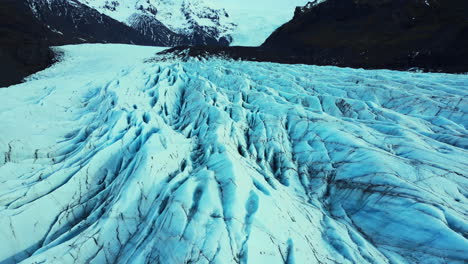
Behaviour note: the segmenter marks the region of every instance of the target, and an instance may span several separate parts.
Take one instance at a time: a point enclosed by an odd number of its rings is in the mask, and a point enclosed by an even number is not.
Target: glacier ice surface
[[[468,121],[468,76],[247,62],[219,59],[181,61],[154,56],[161,48],[120,45],[87,44],[59,47],[64,54],[61,62],[29,78],[27,82],[0,90],[0,263],[345,263],[465,263],[468,259],[467,223]]]

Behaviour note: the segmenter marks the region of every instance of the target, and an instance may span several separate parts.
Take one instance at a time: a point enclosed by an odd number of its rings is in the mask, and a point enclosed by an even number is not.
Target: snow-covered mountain
[[[59,47],[64,54],[62,62],[29,78],[28,82],[0,90],[0,238],[0,263],[331,263],[467,263],[468,201],[468,131],[468,75],[434,74],[264,63],[216,59],[183,61],[155,54],[160,48],[117,45],[86,45]]]
[[[225,10],[221,8],[217,9],[209,7],[203,0],[129,0],[125,1],[113,0],[77,0],[99,11],[140,31],[141,32],[154,38],[159,38],[160,33],[156,30],[157,26],[162,24],[174,32],[187,37],[192,40],[193,44],[201,45],[206,44],[212,45],[216,44],[227,45],[232,41],[228,33],[235,27]],[[172,44],[188,44],[183,42]]]

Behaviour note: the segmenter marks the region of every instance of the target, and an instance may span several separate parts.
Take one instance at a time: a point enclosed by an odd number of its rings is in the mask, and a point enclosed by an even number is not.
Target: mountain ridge
[[[225,10],[221,9],[214,9],[209,7],[201,0],[190,1],[182,0],[135,0],[124,2],[118,1],[96,0],[76,0],[82,3],[137,30],[151,38],[160,38],[158,34],[152,34],[158,30],[153,29],[149,31],[149,26],[154,27],[165,26],[169,30],[180,36],[180,40],[173,41],[164,46],[187,45],[216,45],[227,46],[231,42],[231,38],[225,34],[234,25],[229,21],[229,17]]]

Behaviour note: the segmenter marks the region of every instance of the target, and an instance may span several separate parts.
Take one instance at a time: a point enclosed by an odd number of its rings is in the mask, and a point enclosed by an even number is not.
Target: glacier
[[[468,150],[468,75],[371,70],[237,61],[222,58],[182,59],[155,54],[165,48],[109,44],[82,44],[55,48],[63,57],[56,65],[27,78],[26,82],[0,90],[0,263],[373,263],[466,263],[468,259]]]

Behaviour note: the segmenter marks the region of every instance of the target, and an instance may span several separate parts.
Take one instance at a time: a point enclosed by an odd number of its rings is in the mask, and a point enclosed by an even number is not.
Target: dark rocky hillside
[[[24,77],[46,67],[52,63],[53,55],[49,48],[49,43],[60,39],[51,32],[34,18],[30,10],[25,6],[23,2],[15,0],[2,0],[0,11],[0,87],[7,86],[19,82]]]
[[[297,9],[293,20],[284,25],[274,32],[264,43],[262,47],[277,49],[287,49],[286,53],[305,55],[310,63],[372,68],[400,68],[419,67],[437,71],[468,71],[468,15],[468,1],[463,0],[329,0],[323,3],[309,8]]]
[[[27,5],[30,6],[34,16],[44,25],[53,32],[62,35],[63,42],[68,43],[78,43],[82,42],[93,43],[97,42],[104,43],[127,43],[145,45],[157,45],[162,44],[162,41],[154,40],[145,36],[134,29],[95,10],[74,0],[26,0]]]
[[[295,63],[360,67],[372,69],[379,68],[405,70],[415,67],[428,71],[457,72],[468,72],[468,1],[464,0],[372,0],[329,0],[320,4],[297,8],[293,19],[275,31],[262,46],[257,48],[237,47],[224,48],[220,47],[203,47],[189,48],[188,55],[194,56],[207,55],[225,55],[237,59],[286,63]],[[177,52],[188,47],[181,47],[174,50]]]

